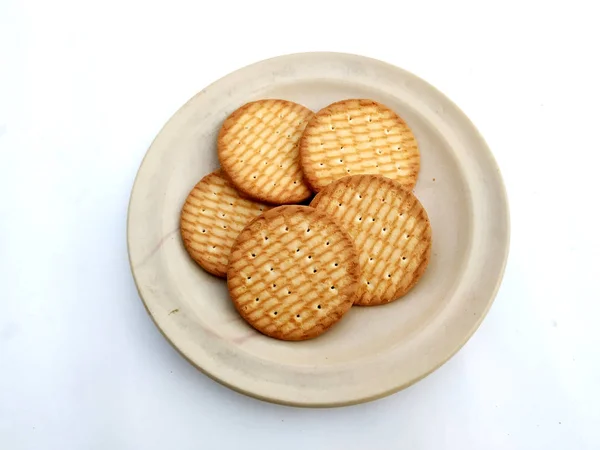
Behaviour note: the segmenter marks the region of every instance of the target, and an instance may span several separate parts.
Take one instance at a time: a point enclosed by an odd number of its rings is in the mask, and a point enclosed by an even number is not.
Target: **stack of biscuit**
[[[265,335],[284,340],[302,340],[316,337],[338,322],[353,305],[371,306],[389,303],[405,295],[418,281],[427,267],[431,246],[431,228],[426,211],[412,192],[419,174],[420,156],[416,139],[405,121],[388,107],[368,99],[351,99],[337,102],[315,113],[301,105],[286,100],[269,99],[251,102],[234,111],[224,122],[218,136],[217,147],[221,168],[201,179],[189,194],[181,211],[181,233],[187,253],[206,271],[227,279],[231,300],[242,317],[254,328]]]

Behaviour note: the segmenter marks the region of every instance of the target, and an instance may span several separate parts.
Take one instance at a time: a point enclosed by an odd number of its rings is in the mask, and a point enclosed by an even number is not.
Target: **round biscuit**
[[[180,230],[184,245],[190,256],[203,268],[216,276],[225,277],[231,248],[237,237],[244,227],[253,219],[272,207],[241,197],[225,177],[221,171],[217,170],[204,177],[195,186],[189,194],[182,208],[180,219]]]
[[[420,166],[420,154],[415,136],[404,120],[389,108],[372,100],[364,99],[348,99],[331,104],[314,115],[307,125],[300,141],[300,159],[305,178],[312,190],[318,192],[333,181],[349,175],[370,174],[381,175],[397,181],[407,188],[412,189],[416,183]]]
[[[303,177],[300,165],[298,143],[306,125],[313,112],[301,105],[289,101],[273,99],[252,102],[244,105],[232,113],[224,122],[219,134],[217,143],[218,155],[222,168],[235,187],[248,196],[261,201],[276,204],[298,203],[308,198],[311,192]]]
[[[265,213],[250,223],[240,234],[232,250],[228,272],[228,288],[235,307],[248,323],[263,334],[282,340],[301,340],[313,338],[323,333],[340,320],[353,304],[360,272],[357,252],[349,235],[324,213],[308,206],[280,206]]]
[[[312,199],[311,206],[327,213],[345,230],[352,236],[359,255],[361,274],[355,305],[378,305],[391,302],[406,294],[418,281],[428,265],[431,249],[432,235],[430,223],[425,209],[413,193],[403,188],[400,183],[381,176],[367,175],[357,175],[343,178],[329,185]]]

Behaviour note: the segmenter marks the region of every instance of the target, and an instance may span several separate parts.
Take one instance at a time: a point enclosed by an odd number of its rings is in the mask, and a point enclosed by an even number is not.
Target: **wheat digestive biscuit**
[[[416,284],[423,274],[429,261],[432,238],[431,226],[426,211],[415,195],[396,181],[384,177],[371,175],[357,175],[343,178],[327,186],[311,201],[311,206],[328,214],[346,231],[352,236],[359,255],[361,274],[355,305],[378,305],[391,302],[403,296]]]
[[[182,208],[180,219],[180,230],[184,245],[188,253],[199,265],[212,274],[222,277],[226,276],[230,250],[237,236],[250,221],[272,207],[241,197],[219,169],[205,177],[197,183],[189,194]]]
[[[232,250],[228,272],[228,288],[235,307],[250,325],[265,335],[284,340],[301,340],[313,338],[323,333],[340,320],[353,304],[360,271],[357,253],[351,238],[327,214],[307,206],[281,206],[266,212],[250,223],[240,234]]]
[[[275,204],[300,203],[312,194],[304,179],[300,165],[298,143],[306,125],[313,112],[303,106],[289,101],[273,99],[252,102],[244,105],[232,113],[224,122],[219,134],[217,143],[218,155],[222,168],[235,187],[246,195],[259,201]]]
[[[334,103],[321,110],[310,119],[300,141],[300,155],[301,165],[307,182],[313,191],[318,192],[332,182],[346,176],[364,174],[382,175],[398,182],[408,189],[412,189],[416,183],[420,165],[420,154],[415,136],[403,119],[391,109],[375,101],[366,99],[350,99]]]

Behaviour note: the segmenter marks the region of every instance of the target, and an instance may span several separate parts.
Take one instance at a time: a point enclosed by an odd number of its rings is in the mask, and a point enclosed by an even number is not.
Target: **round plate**
[[[348,54],[326,53],[293,54],[262,61],[228,75],[196,95],[168,121],[148,150],[133,186],[128,219],[128,244],[131,267],[141,297],[155,323],[167,339],[191,363],[216,380],[236,390],[268,401],[301,406],[331,406],[357,403],[385,396],[418,381],[448,360],[472,335],[491,306],[502,277],[509,248],[509,214],[506,195],[499,170],[484,140],[466,116],[440,92],[411,73],[376,60]],[[281,98],[301,103],[316,111],[334,101],[355,97],[375,99],[395,110],[413,129],[421,150],[421,169],[415,192],[428,212],[434,234],[430,264],[419,284],[402,299],[387,305],[368,308],[354,307],[330,332],[310,341],[286,342],[265,337],[249,327],[239,316],[229,298],[225,281],[207,274],[187,256],[179,234],[179,213],[189,191],[202,176],[217,168],[216,136],[225,117],[245,102],[263,98]]]

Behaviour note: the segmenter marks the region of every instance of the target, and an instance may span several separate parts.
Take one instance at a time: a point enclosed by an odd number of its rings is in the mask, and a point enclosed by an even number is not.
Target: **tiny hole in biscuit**
[[[368,116],[367,118],[368,122],[371,122],[371,116]]]
[[[255,301],[258,302],[259,301],[259,297],[255,298]]]
[[[410,236],[408,233],[406,236],[407,239],[411,237]]]
[[[289,229],[287,225],[285,228],[285,231],[288,231]]]
[[[277,311],[276,311],[272,314],[277,315]]]
[[[379,164],[377,164],[374,166],[378,168],[379,166]]]
[[[373,258],[371,257],[370,256],[369,261],[373,261]]]
[[[306,231],[308,234],[310,232],[310,228],[309,227]]]
[[[326,245],[329,245],[331,243],[328,241],[327,240]]]
[[[333,126],[331,126],[331,130],[335,130],[335,127]]]
[[[273,288],[277,287],[276,286],[276,284],[273,284]]]
[[[247,279],[250,280],[251,278],[251,276],[248,276]]]
[[[377,219],[373,218],[371,220],[372,222],[376,222],[374,221]]]
[[[370,285],[370,282],[368,281],[365,283],[368,285]]]
[[[403,255],[402,260],[406,260],[406,256],[405,258]]]
[[[334,262],[334,266],[337,267],[338,265],[337,261],[335,264]]]
[[[325,164],[321,163],[320,162],[320,166],[323,166]]]
[[[263,163],[266,165],[268,165],[268,162],[266,161]]]
[[[309,254],[308,259],[312,259],[312,256],[310,255]]]
[[[297,184],[297,181],[294,181],[293,184]]]
[[[342,205],[342,203],[339,203],[338,206],[341,207]]]
[[[351,170],[349,169],[347,169],[348,174]]]
[[[218,194],[216,192],[212,192],[214,193],[212,194],[216,196]]]
[[[251,255],[253,258],[257,256],[255,255],[257,254],[253,253]]]
[[[211,247],[214,249],[217,247],[214,245]]]
[[[386,230],[386,228],[383,228],[382,231],[385,232]]]
[[[205,209],[202,209],[202,212],[205,212]]]
[[[225,229],[228,227],[225,225],[222,227]]]
[[[203,228],[202,233],[205,233],[207,231],[204,229]]]
[[[401,148],[402,147],[398,146],[397,145],[396,150],[400,150]]]
[[[230,202],[230,206],[233,206],[233,203]]]
[[[383,152],[379,149],[377,149],[377,152],[380,156],[382,153]]]
[[[321,309],[321,305],[317,305],[317,309]],[[332,285],[332,290],[334,288]]]
[[[343,159],[340,159],[339,162],[343,162]]]
[[[297,314],[296,317],[299,318],[301,317],[300,314]]]
[[[300,252],[300,248],[297,248],[296,252]]]
[[[227,215],[224,213],[221,214],[223,218],[224,217]]]
[[[281,132],[278,130],[275,132],[278,134]]]
[[[389,129],[386,129],[385,132],[387,134],[389,134]]]
[[[262,213],[263,209],[262,207],[258,209],[260,210],[258,211],[261,211]]]
[[[242,163],[245,161],[242,159],[239,161]]]
[[[361,221],[362,221],[362,217],[359,217],[358,220]]]
[[[253,179],[256,179],[257,178],[255,174],[253,177]]]
[[[342,146],[341,145],[340,150],[344,150],[344,147]]]
[[[265,241],[269,239],[267,238],[269,237],[265,236]]]
[[[289,138],[292,136],[289,134],[286,136]]]
[[[360,194],[358,194],[358,198],[361,199],[362,197],[362,195]]]
[[[274,271],[274,268],[272,267],[271,266],[270,271]]]
[[[331,288],[329,289],[334,290],[335,288],[335,286],[331,286]],[[320,308],[319,307],[319,309],[320,309]]]
[[[387,274],[387,277],[390,278],[391,278],[391,274]]]
[[[288,293],[289,296],[291,293],[292,292],[288,290],[287,294]]]
[[[313,273],[316,273],[317,271],[317,269],[313,269]]]

